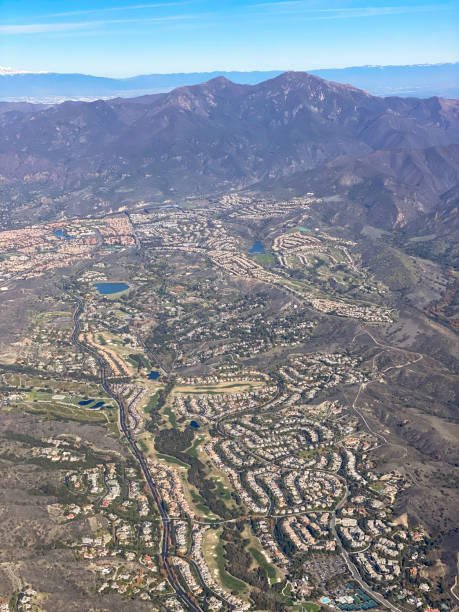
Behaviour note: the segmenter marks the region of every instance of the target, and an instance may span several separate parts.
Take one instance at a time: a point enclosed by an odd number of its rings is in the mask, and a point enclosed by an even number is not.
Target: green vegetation
[[[319,612],[319,611],[321,607],[320,605],[313,602],[306,602],[302,604],[301,603],[301,608],[305,610],[307,612]]]
[[[223,485],[221,481],[214,477],[212,478],[215,483],[216,487],[216,495],[226,500],[226,501],[230,501],[231,497],[229,492]]]
[[[50,445],[40,439],[33,437],[27,434],[24,434],[10,430],[5,430],[3,433],[4,438],[9,440],[18,441],[25,444],[35,447],[45,447]]]
[[[246,548],[251,541],[243,536],[244,526],[244,522],[239,523],[226,523],[223,529],[222,536],[222,540],[226,567],[232,576],[244,581],[250,586],[250,597],[254,601],[256,609],[263,610],[277,610],[280,603],[279,594],[276,589],[276,585],[270,588],[272,583],[268,576],[267,569],[260,564],[257,568],[251,569],[254,557]]]
[[[290,606],[288,608],[294,612],[317,612],[321,609],[320,605],[313,602],[303,602],[303,603]]]
[[[270,266],[275,264],[276,262],[274,255],[267,253],[263,253],[259,254],[251,255],[251,258],[259,264],[263,266]]]
[[[146,357],[142,354],[139,353],[135,354],[129,354],[127,358],[128,361],[135,367],[139,369],[142,367],[148,369],[150,368],[150,364]]]
[[[82,408],[78,408],[71,406],[68,407],[44,402],[38,404],[28,403],[21,403],[21,407],[30,413],[43,415],[49,418],[53,418],[57,420],[64,420],[95,424],[99,423],[107,424],[116,420],[114,411],[111,412],[102,410],[94,411]]]
[[[197,447],[203,442],[204,438],[204,436],[199,436],[199,437],[195,439],[192,445],[186,452],[189,455],[193,457],[197,457]]]
[[[260,567],[262,567],[266,572],[268,576],[270,583],[272,584],[277,581],[277,577],[276,572],[273,566],[267,561],[265,557],[260,551],[253,547],[248,549]]]
[[[155,393],[150,399],[148,403],[144,408],[144,411],[148,414],[155,411],[157,409],[159,398],[159,390],[155,392]]]
[[[157,431],[162,419],[160,412],[166,401],[174,386],[174,380],[170,380],[164,388],[159,388],[150,400],[145,410],[150,415],[150,419],[146,425],[146,430],[155,434]]]
[[[199,510],[207,516],[209,516],[211,513],[203,498],[198,494],[191,490],[191,494],[193,502],[197,509]]]
[[[172,410],[170,406],[166,406],[163,410],[163,413],[167,416],[168,416],[169,421],[173,428],[177,428],[177,422],[175,414]]]
[[[174,464],[184,468],[189,469],[190,466],[181,461],[175,457],[173,457],[169,455],[161,453],[157,453],[157,457],[171,464]]]
[[[19,593],[17,592],[15,592],[11,598],[9,602],[9,609],[15,612],[18,610],[18,605],[19,601],[18,599]]]
[[[413,263],[408,256],[404,254],[399,250],[386,245],[379,240],[377,244],[372,244],[368,253],[368,260],[367,264],[376,277],[382,281],[393,291],[399,291],[408,290],[414,286],[418,280],[418,276]]]
[[[139,445],[142,451],[142,452],[146,453],[148,452],[148,448],[145,442],[141,439],[139,439],[138,442]]]
[[[173,429],[163,429],[157,432],[155,439],[155,450],[159,453],[169,456],[172,456],[189,466],[187,477],[188,481],[194,488],[198,490],[201,498],[197,500],[197,504],[204,503],[206,509],[210,510],[212,513],[225,519],[234,518],[234,512],[230,511],[225,503],[215,495],[216,486],[214,480],[208,478],[207,467],[196,456],[190,455],[187,451],[194,441],[194,432],[190,427],[183,430]],[[204,512],[204,508],[197,507]]]
[[[219,572],[222,584],[227,588],[238,593],[244,592],[246,589],[245,583],[228,573],[225,568],[225,563],[223,546],[220,540],[215,550],[217,556],[216,559]]]

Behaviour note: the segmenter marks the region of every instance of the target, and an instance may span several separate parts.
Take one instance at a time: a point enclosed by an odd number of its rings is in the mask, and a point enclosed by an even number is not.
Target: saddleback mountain
[[[140,201],[155,202],[222,193],[230,189],[287,189],[297,194],[307,192],[312,184],[319,195],[341,194],[357,204],[366,197],[365,218],[376,226],[403,226],[431,214],[445,200],[447,192],[457,184],[458,152],[455,144],[459,143],[459,101],[434,97],[429,99],[376,97],[350,86],[327,81],[307,73],[289,72],[256,85],[234,84],[222,76],[200,85],[179,88],[170,92],[136,98],[88,102],[68,102],[48,107],[9,103],[0,115],[2,137],[0,145],[1,205],[13,216],[26,214],[38,220],[50,219],[59,213],[70,215],[106,212],[108,200],[113,211]]]

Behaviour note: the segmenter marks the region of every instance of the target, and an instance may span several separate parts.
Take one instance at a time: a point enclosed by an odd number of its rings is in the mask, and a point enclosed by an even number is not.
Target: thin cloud
[[[47,18],[52,17],[63,17],[106,12],[113,12],[133,10],[144,10],[158,8],[164,8],[182,6],[196,3],[202,0],[179,0],[181,1],[169,2],[163,2],[115,7],[108,7],[88,9],[55,13],[46,15]]]
[[[160,23],[183,20],[196,19],[197,15],[174,15],[169,16],[146,18],[113,19],[109,20],[100,20],[80,22],[41,23],[27,24],[16,24],[0,25],[0,34],[10,35],[33,34],[48,33],[69,32],[90,29],[96,27],[119,24],[140,23]]]
[[[362,17],[369,17],[391,15],[395,15],[443,10],[446,10],[453,7],[447,4],[441,5],[412,5],[396,6],[362,7],[325,8],[325,9],[310,8],[310,6],[301,0],[288,0],[284,1],[263,2],[252,4],[251,8],[268,9],[273,9],[270,14],[310,14],[309,20],[326,19],[340,19]]]

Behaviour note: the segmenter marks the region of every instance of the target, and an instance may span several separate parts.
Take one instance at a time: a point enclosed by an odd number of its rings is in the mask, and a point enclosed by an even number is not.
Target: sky
[[[65,72],[78,72],[103,76],[122,77],[140,74],[226,70],[301,70],[366,65],[397,65],[454,62],[459,58],[459,3],[446,0],[160,0],[0,0],[0,66],[9,66],[16,70]]]

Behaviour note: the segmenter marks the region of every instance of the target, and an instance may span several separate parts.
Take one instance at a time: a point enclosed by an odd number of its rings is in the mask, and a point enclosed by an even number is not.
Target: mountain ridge
[[[130,206],[143,199],[156,200],[220,193],[232,188],[242,189],[284,179],[306,171],[309,183],[328,182],[321,169],[338,159],[365,159],[371,166],[375,152],[397,150],[416,151],[459,143],[459,102],[436,97],[426,99],[373,96],[352,86],[327,81],[314,75],[291,71],[255,85],[236,84],[221,76],[207,82],[133,100],[123,98],[90,102],[66,102],[45,109],[0,112],[0,173],[2,177],[1,197],[6,206],[13,197],[29,206],[37,197],[54,200],[73,197],[71,210],[91,211],[87,197],[93,198],[95,208],[109,198],[115,207]],[[445,183],[436,187],[438,193],[452,187]],[[374,171],[379,175],[385,174],[377,162]],[[327,169],[336,175],[340,163]],[[64,211],[69,206],[61,202]]]

